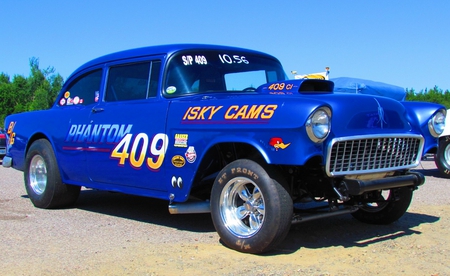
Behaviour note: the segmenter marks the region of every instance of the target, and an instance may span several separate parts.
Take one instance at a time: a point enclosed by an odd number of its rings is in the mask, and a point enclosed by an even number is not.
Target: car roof
[[[102,64],[109,62],[118,61],[124,59],[136,58],[154,55],[167,55],[169,56],[175,53],[180,51],[191,50],[218,50],[244,52],[252,53],[253,54],[264,55],[271,58],[276,59],[276,58],[272,56],[262,52],[236,47],[215,45],[203,44],[170,44],[166,45],[150,46],[121,51],[105,55],[92,60],[84,64],[74,71],[72,75],[67,79],[70,79],[76,73],[97,65]]]

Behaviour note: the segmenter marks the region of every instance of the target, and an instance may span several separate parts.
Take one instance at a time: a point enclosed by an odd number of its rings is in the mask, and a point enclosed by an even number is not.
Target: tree
[[[450,108],[450,94],[449,90],[444,91],[437,86],[434,86],[434,88],[428,90],[428,89],[423,90],[418,93],[413,89],[407,89],[406,91],[407,93],[406,100],[411,101],[420,101],[438,103],[443,105],[447,107],[445,108]]]
[[[0,73],[0,128],[2,128],[4,120],[7,114],[13,113],[11,112],[13,104],[10,99],[10,95],[14,93],[13,92],[9,76],[3,73]]]
[[[26,77],[19,75],[15,75],[11,81],[9,76],[0,72],[0,127],[4,128],[4,118],[8,115],[27,111],[47,109],[53,105],[57,95],[61,89],[64,82],[63,78],[59,74],[55,74],[55,70],[52,66],[45,69],[39,69],[39,59],[34,57],[29,59],[30,71],[30,75]]]

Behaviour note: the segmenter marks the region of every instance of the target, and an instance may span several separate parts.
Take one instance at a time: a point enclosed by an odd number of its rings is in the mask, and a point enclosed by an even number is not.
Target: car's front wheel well
[[[234,161],[240,159],[248,159],[253,160],[259,163],[266,163],[265,159],[258,149],[249,144],[237,142],[229,142],[225,143],[220,143],[210,147],[204,155],[198,168],[193,183],[191,191],[191,196],[202,199],[208,199],[211,191],[212,185],[217,175],[225,166]]]

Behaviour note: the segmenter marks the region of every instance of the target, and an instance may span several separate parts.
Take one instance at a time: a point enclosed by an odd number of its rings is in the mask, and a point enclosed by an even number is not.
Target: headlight
[[[329,108],[323,107],[318,109],[311,114],[307,120],[306,125],[306,130],[309,137],[314,143],[319,143],[326,139],[330,131],[331,127],[331,112]]]
[[[440,110],[442,111],[439,111],[429,120],[428,125],[429,130],[432,136],[436,137],[440,137],[438,136],[443,133],[445,127],[445,123],[446,111],[444,110]]]

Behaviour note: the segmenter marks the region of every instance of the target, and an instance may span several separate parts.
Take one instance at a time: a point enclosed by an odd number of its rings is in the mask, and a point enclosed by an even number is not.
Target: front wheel
[[[48,209],[49,208],[65,207],[74,203],[78,198],[80,191],[80,186],[67,185],[62,182],[58,166],[52,147],[48,140],[44,139],[34,141],[28,151],[26,157],[26,165],[24,173],[26,191],[30,199],[35,207]]]
[[[439,142],[437,154],[435,154],[435,163],[442,176],[446,178],[450,178],[450,136],[444,136],[439,139]]]
[[[412,200],[413,189],[409,187],[404,187],[388,190],[370,192],[365,200],[366,201],[360,209],[351,215],[362,222],[373,224],[389,224],[399,219],[407,210]]]
[[[212,218],[215,228],[224,244],[233,249],[246,253],[262,253],[271,249],[278,244],[283,241],[289,231],[292,219],[293,205],[290,195],[282,185],[272,178],[268,174],[260,165],[253,161],[244,159],[235,161],[226,166],[219,174],[214,183],[211,194],[211,210]]]

